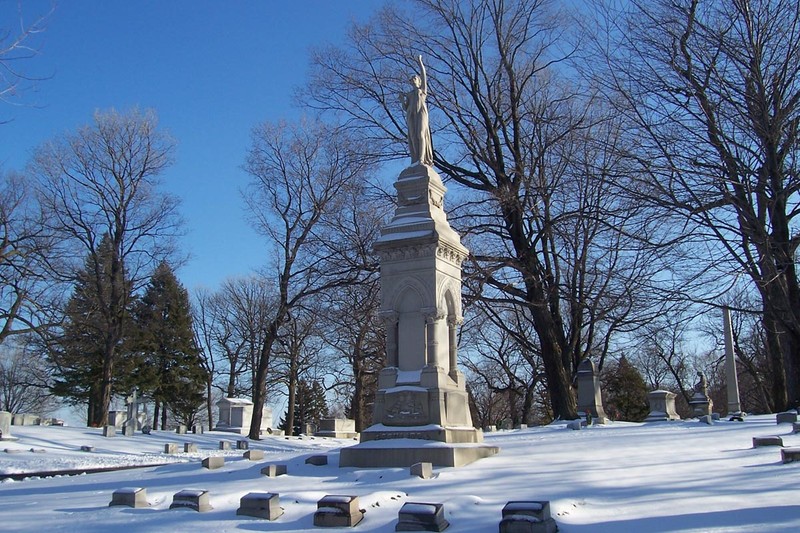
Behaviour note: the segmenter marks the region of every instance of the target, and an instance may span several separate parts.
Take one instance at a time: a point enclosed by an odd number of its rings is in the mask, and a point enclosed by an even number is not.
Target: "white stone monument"
[[[216,431],[222,431],[244,435],[249,434],[251,419],[254,405],[251,400],[240,398],[223,398],[217,402],[218,410],[218,417],[216,426],[212,429]],[[262,411],[262,416],[261,433],[267,433],[272,424],[272,409],[265,406]]]
[[[731,421],[743,421],[744,414],[741,409],[734,349],[730,309],[724,306],[723,311],[723,316],[725,355],[726,388],[727,396],[727,411]]]
[[[360,444],[341,450],[340,466],[377,467],[407,467],[420,462],[429,462],[438,466],[459,466],[497,453],[498,448],[482,444],[482,432],[473,428],[463,374],[457,368],[457,327],[461,322],[461,264],[468,254],[458,235],[449,225],[443,206],[445,188],[439,175],[423,158],[401,172],[395,183],[398,204],[393,219],[384,227],[375,245],[381,264],[381,315],[386,324],[387,366],[380,372],[372,425],[361,432]],[[409,122],[409,127],[427,131],[427,110],[419,116],[424,124]]]

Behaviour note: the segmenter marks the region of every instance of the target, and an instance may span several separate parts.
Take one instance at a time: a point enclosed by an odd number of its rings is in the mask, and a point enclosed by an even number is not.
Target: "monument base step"
[[[368,468],[389,467],[409,467],[417,463],[424,462],[430,463],[434,466],[455,467],[464,466],[477,460],[495,455],[499,452],[499,447],[480,444],[471,444],[451,445],[439,443],[431,443],[427,445],[412,439],[401,439],[396,441],[390,440],[371,441],[340,449],[339,467],[364,467]]]

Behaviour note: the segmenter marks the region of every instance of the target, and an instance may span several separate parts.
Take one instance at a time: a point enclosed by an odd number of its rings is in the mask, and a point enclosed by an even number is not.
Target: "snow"
[[[214,432],[193,436],[157,431],[148,436],[104,438],[99,429],[64,427],[12,426],[11,432],[18,440],[0,442],[0,474],[27,472],[32,476],[20,481],[6,479],[0,485],[0,530],[97,533],[118,530],[129,532],[233,532],[253,530],[312,531],[317,502],[326,495],[354,495],[366,513],[358,531],[392,532],[403,503],[441,503],[452,532],[497,531],[502,509],[508,501],[549,501],[551,513],[562,533],[659,532],[800,532],[800,463],[781,464],[779,446],[752,448],[752,437],[779,434],[787,447],[800,447],[800,434],[794,435],[790,424],[776,425],[775,415],[750,416],[743,422],[719,422],[709,426],[694,420],[638,424],[618,422],[577,431],[566,429],[565,423],[485,434],[485,443],[501,447],[499,454],[459,468],[435,468],[432,480],[410,476],[408,468],[363,469],[338,467],[338,449],[354,444],[352,439],[268,437],[249,446],[265,452],[265,462],[245,461],[241,451],[220,451],[217,446],[230,435]],[[285,513],[273,523],[236,514],[242,496],[258,490],[278,493]],[[174,494],[184,490],[209,490],[210,511],[168,510]],[[114,491],[129,487],[146,487],[149,508],[108,506]],[[75,476],[39,477],[36,473],[69,469],[155,464],[161,465]],[[196,443],[199,453],[164,455],[164,443]],[[259,475],[265,464],[287,464],[288,475],[271,478]],[[223,468],[211,471],[201,467],[200,460],[211,455],[227,457]],[[327,453],[327,466],[305,465],[308,455]],[[96,452],[80,452],[80,446],[93,446]],[[4,449],[21,451],[3,454]]]

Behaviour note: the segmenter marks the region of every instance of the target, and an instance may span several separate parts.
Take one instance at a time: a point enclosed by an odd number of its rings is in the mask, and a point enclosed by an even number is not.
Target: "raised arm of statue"
[[[401,102],[406,114],[408,144],[412,165],[419,164],[433,166],[433,155],[427,108],[427,78],[425,69],[421,56],[417,56],[417,61],[420,67],[420,74],[412,76],[410,80],[412,87],[409,91],[401,95]]]

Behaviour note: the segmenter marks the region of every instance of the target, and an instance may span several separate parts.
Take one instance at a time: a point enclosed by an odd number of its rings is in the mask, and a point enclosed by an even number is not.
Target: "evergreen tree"
[[[304,432],[304,424],[311,423],[317,421],[328,416],[328,408],[324,389],[319,382],[315,381],[311,383],[305,380],[300,380],[297,385],[297,389],[295,397],[294,422],[291,432],[288,430],[286,419],[288,415],[288,411],[281,420],[279,424],[279,429],[283,430],[286,435],[299,435]]]
[[[98,426],[106,424],[107,408],[106,397],[110,398],[112,388],[125,394],[132,385],[130,378],[136,363],[134,357],[127,357],[125,331],[129,330],[131,323],[130,307],[133,300],[130,280],[125,277],[124,272],[114,267],[113,249],[108,239],[104,239],[98,247],[98,252],[87,257],[84,268],[77,273],[75,286],[65,309],[65,322],[62,333],[49,347],[49,356],[54,368],[55,379],[51,392],[74,404],[87,403],[87,425]]]
[[[604,384],[603,391],[605,410],[611,419],[637,422],[645,419],[649,413],[648,398],[648,388],[643,378],[637,369],[629,362],[627,358],[623,355],[615,366],[606,369],[602,380]]]
[[[156,269],[135,311],[136,329],[137,333],[135,345],[143,363],[137,372],[139,385],[143,393],[152,397],[155,403],[153,426],[157,426],[160,410],[162,429],[165,429],[168,406],[176,418],[187,425],[194,423],[196,414],[204,401],[206,375],[193,334],[188,292],[180,283],[169,265],[163,261]]]

